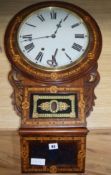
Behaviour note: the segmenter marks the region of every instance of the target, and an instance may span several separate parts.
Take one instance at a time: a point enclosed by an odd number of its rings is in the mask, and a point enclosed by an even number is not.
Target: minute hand
[[[40,39],[49,38],[53,36],[51,34],[50,36],[46,36],[33,38],[28,38],[22,41],[22,42],[27,41],[32,41],[33,40]]]

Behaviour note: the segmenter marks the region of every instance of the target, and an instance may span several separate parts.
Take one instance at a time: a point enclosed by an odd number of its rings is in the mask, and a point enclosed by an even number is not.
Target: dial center
[[[51,35],[52,38],[56,38],[56,35],[54,34]]]

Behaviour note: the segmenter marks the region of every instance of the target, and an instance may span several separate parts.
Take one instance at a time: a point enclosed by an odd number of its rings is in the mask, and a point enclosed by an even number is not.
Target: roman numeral
[[[27,52],[29,52],[35,47],[33,43],[31,43],[27,45],[23,48],[25,48]]]
[[[72,58],[66,53],[65,54],[70,61],[72,62]]]
[[[80,22],[78,23],[76,23],[71,26],[71,28],[74,28],[80,25],[82,23]]]
[[[51,19],[56,19],[57,15],[57,13],[53,11],[51,12],[50,13]]]
[[[82,50],[82,46],[76,43],[75,42],[72,46],[72,48],[80,52]]]
[[[27,25],[32,27],[36,27],[36,26],[29,23],[24,23]]]
[[[43,52],[39,52],[35,59],[36,59],[36,60],[41,62],[43,57]]]
[[[31,41],[32,39],[32,34],[28,34],[30,35],[27,35],[19,36],[25,40],[23,41]]]
[[[36,16],[43,22],[45,21],[44,17],[41,15]]]
[[[67,14],[65,18],[64,17],[63,21],[66,21],[67,17],[68,19],[69,14]]]
[[[84,38],[86,36],[83,34],[75,34],[75,38]]]

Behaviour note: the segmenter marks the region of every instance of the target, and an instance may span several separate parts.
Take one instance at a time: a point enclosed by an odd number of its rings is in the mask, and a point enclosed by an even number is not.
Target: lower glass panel
[[[55,141],[46,143],[48,142],[43,143],[39,141],[31,141],[29,144],[29,152],[30,166],[31,164],[31,160],[35,160],[35,162],[37,162],[38,160],[38,164],[39,166],[39,161],[44,160],[46,162],[42,164],[48,166],[55,165],[76,165],[77,163],[77,153],[78,155],[77,147],[77,143],[75,142],[68,143],[64,143],[59,141],[59,143],[55,142]],[[52,149],[51,147],[52,145]],[[34,164],[33,162],[32,164]]]
[[[80,172],[84,172],[85,160],[85,155],[86,147],[85,149],[86,143],[86,136],[21,136],[21,145],[22,165],[22,171],[26,173],[31,173],[35,172],[40,173],[67,173]]]

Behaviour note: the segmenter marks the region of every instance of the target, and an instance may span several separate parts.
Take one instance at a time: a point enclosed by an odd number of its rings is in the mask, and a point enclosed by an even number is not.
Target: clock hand
[[[57,36],[56,35],[58,31],[58,29],[62,27],[61,24],[66,20],[69,15],[69,13],[65,18],[60,20],[58,24],[56,25],[57,27],[53,35],[53,36]]]
[[[58,49],[56,49],[54,55],[52,55],[52,60],[47,60],[47,64],[49,64],[49,65],[54,67],[57,66],[58,66],[58,64],[56,60],[56,56],[58,51]]]
[[[56,60],[56,56],[58,51],[58,49],[56,49],[54,55],[52,55],[52,60],[54,64],[55,62],[54,66],[57,66],[58,64]]]
[[[51,56],[55,58],[57,54],[58,50],[59,49],[56,49],[54,55]]]
[[[33,40],[40,39],[49,38],[53,36],[51,34],[50,36],[46,36],[33,38],[28,38],[22,41],[22,42],[27,41],[32,41]]]
[[[63,23],[62,18],[59,23],[56,25],[57,27],[53,35],[57,34],[58,30],[61,26],[62,21]]]

